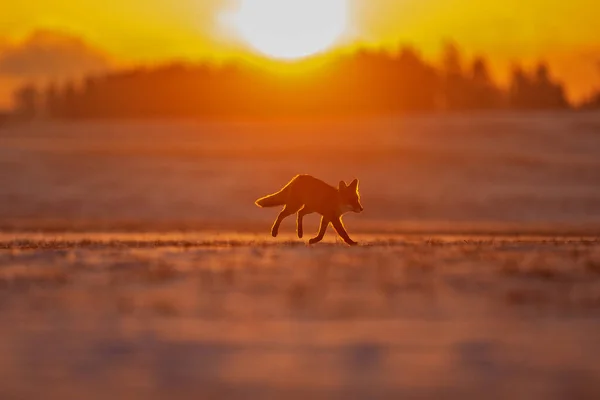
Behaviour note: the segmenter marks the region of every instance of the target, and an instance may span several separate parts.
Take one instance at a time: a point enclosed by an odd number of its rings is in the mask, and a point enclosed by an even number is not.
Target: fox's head
[[[364,209],[360,202],[360,196],[358,188],[359,183],[358,179],[354,179],[348,186],[344,181],[340,181],[338,188],[339,195],[340,193],[341,206],[344,212],[352,211],[356,213],[361,213]]]

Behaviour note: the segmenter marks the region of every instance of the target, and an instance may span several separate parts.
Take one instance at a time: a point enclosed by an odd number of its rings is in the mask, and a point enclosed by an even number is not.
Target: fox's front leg
[[[309,244],[315,244],[319,242],[323,239],[330,221],[329,219],[323,216],[321,220],[319,231],[317,236],[316,237],[309,240]]]
[[[333,226],[336,231],[341,238],[349,245],[353,246],[358,244],[358,243],[352,240],[349,236],[340,218],[337,218],[332,221]]]

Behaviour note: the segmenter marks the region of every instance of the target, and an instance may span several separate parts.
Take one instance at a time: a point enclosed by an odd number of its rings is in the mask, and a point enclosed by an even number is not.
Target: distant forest
[[[515,65],[508,87],[501,88],[491,77],[486,59],[478,57],[465,63],[457,46],[448,45],[440,67],[425,61],[416,50],[406,47],[395,53],[371,50],[363,50],[324,61],[309,71],[299,72],[282,64],[279,69],[249,64],[200,65],[178,64],[110,73],[60,85],[52,84],[43,88],[28,85],[15,92],[15,113],[22,117],[42,116],[63,119],[106,118],[178,118],[311,116],[433,112],[457,112],[487,110],[553,110],[570,108],[563,85],[553,79],[549,67],[543,62],[529,72]],[[599,107],[600,95],[588,102],[587,107]]]

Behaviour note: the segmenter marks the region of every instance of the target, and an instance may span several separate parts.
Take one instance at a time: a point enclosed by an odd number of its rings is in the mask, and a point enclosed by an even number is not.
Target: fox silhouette
[[[309,244],[316,244],[323,239],[329,224],[332,224],[339,236],[349,245],[353,246],[359,244],[350,238],[341,219],[343,215],[349,212],[361,213],[364,209],[360,201],[360,196],[358,188],[359,184],[358,178],[354,180],[348,185],[343,181],[339,182],[337,189],[321,180],[309,175],[298,175],[278,192],[259,199],[254,203],[261,208],[285,206],[276,219],[271,231],[273,237],[277,237],[280,225],[285,218],[297,213],[297,231],[299,239],[303,237],[303,217],[309,214],[318,213],[322,215],[319,231],[317,236],[309,240]]]

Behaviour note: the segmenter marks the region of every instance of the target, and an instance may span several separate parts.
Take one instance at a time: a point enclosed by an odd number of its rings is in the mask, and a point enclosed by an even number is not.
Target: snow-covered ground
[[[38,123],[0,128],[0,399],[206,399],[210,398],[337,399],[415,398],[426,399],[600,399],[600,116],[589,114],[564,115],[384,118],[358,121],[274,123],[127,122]],[[346,216],[347,229],[362,245],[353,249],[340,243],[331,230],[322,244],[310,247],[294,237],[293,218],[284,222],[280,239],[267,235],[278,210],[258,210],[253,200],[278,189],[297,173],[310,173],[331,183],[360,177],[364,214]],[[317,230],[316,215],[306,220],[306,231]]]
[[[558,115],[451,117],[382,118],[352,121],[270,123],[162,122],[37,123],[0,129],[0,223],[5,227],[114,229],[169,230],[180,228],[254,231],[268,229],[277,211],[257,209],[253,200],[280,188],[298,173],[310,173],[334,185],[342,179],[360,178],[365,212],[359,216],[347,216],[351,230],[380,231],[492,230],[533,231],[562,229],[599,231],[600,223],[600,115],[571,113]]]
[[[0,399],[93,399],[304,398],[537,399],[595,399],[600,397],[600,240],[593,238],[509,238],[428,236],[358,235],[363,245],[353,249],[332,241],[310,248],[286,236],[279,241],[249,234],[38,234],[3,235],[0,239]]]

